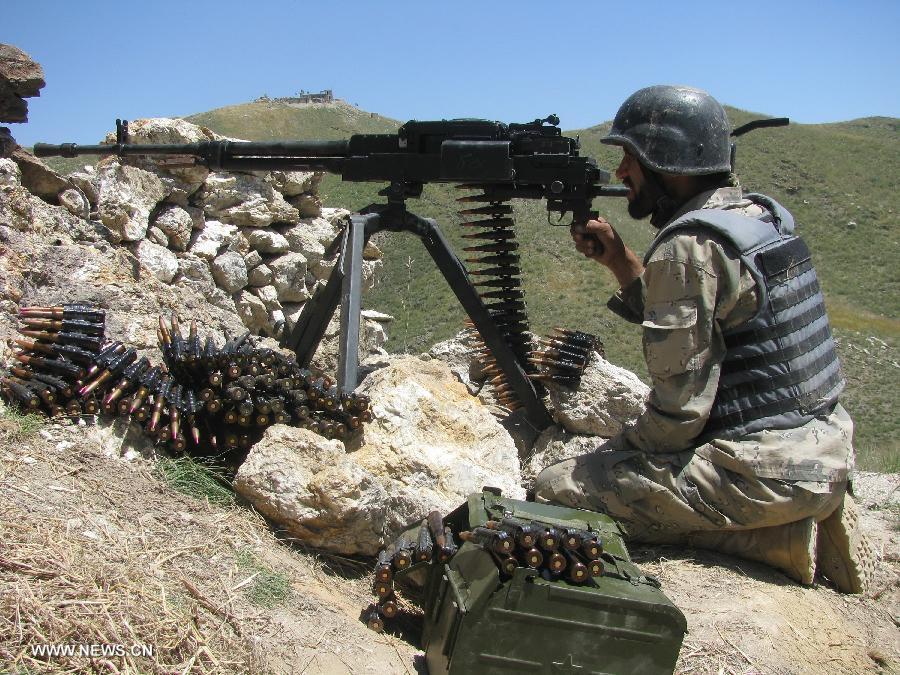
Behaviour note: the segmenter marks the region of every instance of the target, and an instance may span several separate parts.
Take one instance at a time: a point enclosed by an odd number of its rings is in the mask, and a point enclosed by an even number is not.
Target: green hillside
[[[900,389],[898,341],[900,334],[900,285],[896,260],[900,257],[891,189],[900,174],[900,121],[893,118],[870,118],[834,124],[800,125],[755,131],[739,140],[737,169],[745,188],[766,193],[790,208],[814,253],[849,385],[844,400],[856,422],[861,467],[900,471],[900,444],[894,411]],[[575,253],[566,227],[549,226],[543,204],[519,200],[514,206],[518,225],[524,285],[533,330],[542,334],[557,324],[598,334],[604,342],[608,358],[646,378],[638,329],[619,320],[604,305],[616,286],[605,270]],[[396,316],[391,329],[390,350],[416,352],[458,332],[465,316],[419,241],[408,234],[382,233],[379,244],[385,255],[385,271],[376,289],[365,299],[368,305]],[[394,132],[400,123],[347,105],[295,107],[267,101],[222,108],[187,118],[226,135],[254,140],[281,138],[342,138],[354,133]],[[408,202],[411,210],[423,216],[436,218],[458,253],[462,247],[454,198],[463,194],[449,186],[427,186],[422,198]],[[619,230],[628,244],[638,251],[645,250],[655,231],[644,221],[634,222],[626,215],[624,199],[595,200],[595,205]],[[380,185],[342,183],[339,177],[327,176],[320,190],[326,205],[358,209],[376,200]],[[583,152],[598,159],[600,165],[612,171],[618,163],[621,151],[599,143],[609,123],[565,133],[581,136]],[[735,127],[762,115],[728,108]]]

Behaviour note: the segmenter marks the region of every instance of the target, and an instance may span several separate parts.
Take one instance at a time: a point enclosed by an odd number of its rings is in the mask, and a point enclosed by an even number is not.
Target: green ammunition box
[[[487,521],[510,517],[595,532],[603,545],[604,574],[588,584],[577,584],[520,566],[510,578],[503,578],[491,554],[468,541],[447,564],[432,565],[425,590],[423,642],[429,675],[509,673],[672,673],[686,629],[685,617],[660,590],[657,580],[644,576],[630,558],[616,522],[603,514],[502,498],[489,490],[469,496],[468,502],[445,518],[455,532],[483,525]]]

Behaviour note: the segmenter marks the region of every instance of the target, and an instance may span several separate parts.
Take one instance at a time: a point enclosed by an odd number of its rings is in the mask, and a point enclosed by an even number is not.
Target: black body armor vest
[[[759,305],[756,315],[750,320],[723,333],[726,349],[715,400],[702,437],[735,438],[765,429],[784,429],[802,426],[816,416],[831,413],[845,385],[841,372],[818,280],[805,242],[795,234],[792,215],[778,203],[762,195],[748,194],[747,198],[769,211],[762,219],[756,219],[723,210],[705,209],[689,212],[664,228],[655,241],[660,242],[672,231],[687,228],[705,228],[722,236],[739,255],[756,282]],[[646,262],[658,244],[653,244],[645,257]]]

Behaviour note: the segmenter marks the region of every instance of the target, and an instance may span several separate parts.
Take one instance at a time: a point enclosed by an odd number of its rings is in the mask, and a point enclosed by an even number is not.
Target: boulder
[[[307,260],[302,254],[291,252],[278,257],[267,263],[273,274],[272,282],[278,293],[278,299],[282,302],[302,302],[309,298],[310,294],[306,287]]]
[[[189,252],[208,260],[214,259],[220,251],[229,245],[239,233],[236,226],[219,222],[215,220],[207,220],[202,226],[193,231],[188,248]]]
[[[23,100],[30,97],[39,96],[39,90],[45,86],[44,75],[42,68],[24,52],[13,46],[5,44],[0,44],[0,121],[16,123],[27,122],[27,103]]]
[[[270,312],[277,310],[282,310],[282,307],[278,300],[277,292],[274,286],[269,285],[251,289],[251,292],[259,298]]]
[[[299,211],[301,218],[307,218],[316,217],[321,214],[322,206],[321,200],[317,194],[309,193],[294,197],[288,198],[288,202]]]
[[[90,204],[88,199],[81,190],[75,187],[71,187],[62,191],[58,195],[58,199],[59,205],[67,209],[70,213],[83,219],[88,219],[90,212]]]
[[[643,412],[650,389],[632,372],[608,362],[597,354],[593,352],[577,389],[547,384],[555,421],[571,433],[610,437],[620,432],[624,425],[633,421]]]
[[[218,286],[230,294],[234,293],[244,288],[247,284],[248,278],[246,266],[243,258],[239,253],[232,251],[227,251],[214,259],[210,265],[211,273]]]
[[[99,198],[97,207],[101,221],[111,232],[113,242],[141,240],[148,229],[150,215],[159,203],[166,195],[165,187],[161,179],[155,174],[133,166],[123,165],[115,159],[106,159],[98,166]]]
[[[152,223],[167,235],[170,247],[178,251],[185,251],[189,245],[195,222],[191,214],[185,209],[176,205],[165,205],[157,212]]]
[[[180,119],[158,118],[149,118],[130,121],[128,132],[130,142],[144,144],[182,144],[224,139],[207,128]],[[166,158],[136,158],[137,163],[148,170],[176,178],[188,194],[192,194],[204,181],[210,173],[204,165],[193,165],[185,167],[166,166]],[[116,142],[115,135],[111,133],[106,136],[104,143],[111,144]]]
[[[222,173],[212,173],[207,178],[203,186],[195,196],[198,205],[202,206],[207,215],[227,223],[247,227],[264,227],[276,222],[294,224],[299,222],[300,216],[296,208],[287,203],[281,193],[276,190],[262,177],[254,175]]]
[[[68,174],[66,178],[85,195],[92,207],[96,207],[99,199],[99,179],[96,170],[93,166],[87,165],[80,171],[75,171]]]
[[[0,186],[6,186],[10,187],[17,186],[21,186],[21,170],[16,162],[8,158],[0,158]]]
[[[192,253],[186,253],[178,255],[178,272],[175,281],[176,285],[190,287],[194,289],[204,297],[208,298],[216,288],[216,284],[209,267],[209,263],[204,259]]]
[[[167,248],[145,239],[139,242],[135,249],[135,254],[142,266],[146,268],[161,282],[168,283],[173,280],[179,268],[178,260],[175,254]]]
[[[308,218],[303,220],[298,224],[282,232],[288,242],[291,251],[301,253],[306,257],[308,262],[311,267],[319,264],[323,257],[326,249],[332,242],[337,235],[339,230],[325,218]]]
[[[286,197],[296,197],[306,193],[316,192],[322,177],[322,173],[314,172],[288,171],[272,171],[269,177],[269,181],[276,190]]]
[[[251,287],[259,287],[271,285],[273,281],[274,277],[272,270],[266,264],[261,264],[251,269],[249,273],[248,278],[248,282]]]
[[[38,196],[48,203],[56,205],[60,204],[59,194],[74,187],[72,183],[63,177],[35,156],[21,148],[17,148],[12,152],[11,157],[19,166],[21,171],[21,183],[33,194]]]
[[[484,378],[481,374],[481,364],[474,354],[479,345],[480,339],[475,331],[464,329],[452,338],[438,343],[432,346],[427,353],[427,356],[445,363],[456,377],[467,389],[472,395],[477,395],[484,385]]]
[[[168,248],[169,244],[169,238],[162,230],[155,226],[150,225],[145,236],[145,240]]]
[[[443,364],[404,357],[369,375],[359,389],[371,398],[374,418],[348,445],[348,453],[341,442],[323,439],[307,430],[274,425],[251,450],[235,479],[235,488],[261,512],[309,545],[344,554],[373,555],[392,536],[433,509],[447,513],[485,485],[499,487],[507,497],[523,498],[516,447],[502,426],[453,377]]]
[[[288,252],[290,249],[289,241],[282,235],[275,231],[270,229],[252,228],[246,228],[243,233],[247,240],[251,249],[264,254],[279,254]]]
[[[535,442],[533,448],[526,454],[522,464],[522,471],[523,485],[528,488],[532,486],[538,474],[546,467],[556,463],[595,451],[604,443],[604,439],[593,436],[571,434],[558,425],[552,425],[543,431]]]
[[[255,333],[258,333],[269,329],[269,313],[264,303],[257,297],[244,289],[234,298],[234,305],[241,320],[247,329]]]

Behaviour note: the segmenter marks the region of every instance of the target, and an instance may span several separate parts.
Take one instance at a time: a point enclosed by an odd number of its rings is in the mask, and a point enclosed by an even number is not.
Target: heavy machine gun
[[[36,156],[120,155],[178,156],[179,165],[202,164],[213,170],[286,170],[323,171],[340,175],[344,181],[389,183],[380,193],[386,202],[371,204],[353,215],[332,248],[341,254],[327,283],[306,305],[292,332],[282,336],[282,343],[294,350],[301,365],[308,365],[338,304],[342,307],[338,385],[347,392],[358,385],[358,349],[362,251],[369,237],[382,230],[409,232],[419,236],[491,352],[509,390],[525,410],[528,422],[540,429],[551,422],[533,383],[526,375],[528,346],[526,309],[519,276],[511,198],[546,199],[548,217],[558,213],[557,224],[570,212],[574,222],[585,222],[596,215],[591,202],[597,196],[626,196],[627,188],[607,185],[610,177],[592,158],[579,155],[579,139],[563,136],[556,115],[527,123],[512,124],[476,119],[407,122],[394,134],[358,134],[344,140],[250,142],[221,140],[184,144],[130,144],[127,121],[117,120],[117,142],[104,145],[34,144]],[[426,183],[457,183],[479,193],[459,199],[474,206],[462,210],[473,244],[465,249],[483,256],[467,260],[487,267],[470,272],[480,280],[474,284],[462,263],[454,254],[434,220],[422,218],[406,210],[406,200],[420,196]]]

